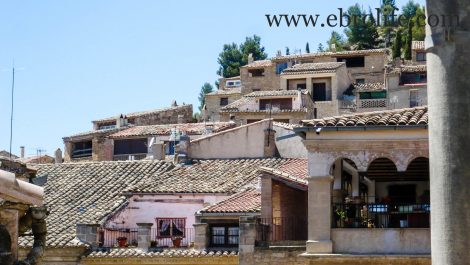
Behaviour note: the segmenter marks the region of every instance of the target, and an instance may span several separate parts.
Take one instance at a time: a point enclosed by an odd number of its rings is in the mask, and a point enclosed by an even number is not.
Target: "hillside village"
[[[389,48],[337,52],[334,45],[326,52],[278,56],[264,60],[248,59],[248,64],[240,68],[240,76],[220,79],[219,89],[206,95],[201,121],[193,122],[193,106],[174,102],[163,108],[131,113],[119,113],[112,117],[95,119],[89,131],[63,137],[64,150],[58,149],[50,163],[28,163],[18,158],[14,162],[2,156],[2,178],[18,178],[42,186],[48,211],[43,263],[52,265],[131,264],[346,264],[354,261],[369,264],[430,264],[430,221],[427,88],[424,43],[416,40],[412,45],[412,61],[393,60]],[[19,237],[19,257],[25,257],[33,245],[38,246],[38,238],[29,235]],[[349,255],[325,255],[337,253]]]

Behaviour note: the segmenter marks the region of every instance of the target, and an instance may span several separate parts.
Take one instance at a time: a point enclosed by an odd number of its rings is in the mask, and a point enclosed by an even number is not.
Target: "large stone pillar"
[[[240,217],[239,224],[239,265],[253,265],[253,256],[255,251],[256,229],[256,221],[255,217]]]
[[[272,220],[273,214],[272,193],[272,178],[266,175],[262,175],[261,178],[261,216],[263,219],[267,219]]]
[[[193,225],[195,229],[195,231],[194,248],[198,250],[202,250],[206,249],[209,245],[209,227],[207,223],[195,223]]]
[[[432,28],[428,26],[426,39],[428,80],[430,176],[432,215],[431,213],[431,237],[432,265],[452,265],[469,264],[470,256],[470,194],[469,190],[470,184],[470,146],[469,136],[470,128],[470,35],[470,2],[466,0],[427,0],[427,14],[430,19],[432,15],[440,19],[439,25]],[[454,21],[453,26],[447,27],[442,26],[442,15],[449,16],[459,16],[460,26]]]
[[[333,250],[331,238],[331,185],[333,177],[331,176],[316,176],[314,177],[309,177],[308,182],[308,240],[306,244],[306,249],[307,253],[332,253]]]

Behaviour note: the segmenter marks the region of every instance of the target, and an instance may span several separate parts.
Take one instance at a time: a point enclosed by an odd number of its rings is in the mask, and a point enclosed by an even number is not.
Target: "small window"
[[[416,107],[420,105],[419,102],[419,91],[417,90],[410,90],[410,107]]]
[[[252,78],[253,77],[260,77],[264,76],[264,69],[251,69],[248,71]]]
[[[365,57],[363,56],[359,56],[357,57],[351,57],[337,58],[337,62],[344,62],[346,63],[346,67],[364,67],[365,65]]]
[[[239,227],[235,226],[223,225],[219,225],[221,226],[212,226],[210,232],[211,245],[214,246],[237,246],[239,243]]]
[[[186,219],[184,218],[158,218],[156,219],[157,225],[157,237],[161,238],[178,236],[185,237],[185,223]]]
[[[314,83],[313,86],[313,97],[312,95],[313,101],[331,101],[331,95],[328,90],[327,92],[326,83]]]
[[[361,78],[362,79],[356,79],[356,83],[359,84],[364,84],[365,83],[365,79]]]
[[[288,63],[286,62],[282,63],[278,63],[276,66],[276,74],[278,74],[282,73],[282,71],[288,67]]]
[[[241,81],[239,80],[229,80],[231,81],[226,81],[226,87],[236,87],[241,85]]]
[[[302,90],[306,89],[306,84],[297,84],[297,90]]]
[[[179,145],[179,141],[167,141],[165,144],[165,154],[168,155],[174,155],[175,153],[175,147],[178,143]]]
[[[222,98],[220,98],[220,106],[224,106],[228,105],[228,98],[226,97]]]
[[[287,98],[283,99],[260,99],[259,104],[259,110],[292,110],[292,98]]]
[[[417,52],[416,55],[416,61],[426,61],[426,53],[424,52]]]

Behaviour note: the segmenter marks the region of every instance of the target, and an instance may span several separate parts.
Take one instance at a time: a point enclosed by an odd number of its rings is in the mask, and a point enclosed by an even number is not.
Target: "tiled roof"
[[[346,64],[343,62],[325,62],[323,63],[305,63],[297,64],[293,66],[282,71],[281,75],[298,75],[302,74],[321,73],[331,73],[337,71],[335,70]]]
[[[109,136],[111,138],[122,138],[140,136],[168,135],[170,136],[171,130],[175,129],[186,132],[186,134],[191,135],[201,135],[205,133],[208,128],[211,128],[214,133],[229,129],[234,127],[237,125],[233,122],[208,122],[204,123],[189,123],[179,124],[159,125],[137,126],[131,127],[127,129],[120,131]]]
[[[37,177],[47,177],[47,181],[44,186],[45,196],[45,202],[51,214],[46,218],[48,231],[47,240],[47,247],[72,247],[84,244],[76,239],[76,223],[100,223],[111,213],[120,207],[126,202],[126,198],[122,196],[122,190],[140,183],[148,183],[147,179],[157,177],[174,166],[170,163],[159,161],[119,161],[72,163],[41,165],[37,173]],[[20,237],[19,245],[23,247],[32,246],[33,237]]]
[[[382,91],[386,89],[384,83],[380,83],[354,83],[353,85],[355,90],[359,92],[367,92]]]
[[[327,118],[302,121],[303,125],[309,127],[333,127],[356,126],[387,126],[410,125],[428,125],[428,118],[427,105],[422,107],[409,108],[390,110],[361,113],[350,115],[346,115]]]
[[[251,188],[244,191],[237,193],[222,201],[210,206],[206,207],[198,212],[200,213],[256,213],[261,211],[261,193],[258,189]]]
[[[63,136],[63,140],[71,140],[70,138],[84,137],[97,135],[102,134],[108,134],[122,130],[128,127],[122,127],[120,128],[111,128],[105,129],[95,130],[79,133],[72,135],[64,137]]]
[[[113,249],[102,251],[93,251],[86,257],[91,258],[128,258],[135,257],[139,258],[154,257],[196,257],[214,257],[235,256],[239,255],[237,251],[223,250],[219,251],[207,250],[183,249],[165,249],[157,251],[151,251],[145,252],[140,249],[136,248],[113,248]]]
[[[210,93],[206,94],[206,96],[219,95],[228,95],[237,94],[241,94],[241,87],[235,87],[231,88],[219,89]]]
[[[424,41],[412,41],[412,50],[423,50],[425,49],[425,45]]]
[[[183,105],[171,107],[164,108],[160,109],[156,109],[147,111],[135,112],[124,114],[122,114],[128,118],[133,118],[146,115],[160,113],[158,112],[163,112],[171,110],[176,110],[178,109],[191,107],[192,109],[192,105],[191,104],[187,105]],[[102,119],[94,120],[93,123],[99,122],[103,122],[112,121],[116,120],[121,114],[115,116]]]
[[[309,53],[299,54],[280,56],[275,57],[271,60],[275,61],[279,61],[295,59],[303,59],[319,57],[328,56],[336,57],[343,56],[361,55],[380,54],[387,54],[389,51],[389,49],[371,49],[369,50],[357,50],[347,51],[327,52],[323,52]]]
[[[298,95],[298,91],[296,90],[272,90],[268,91],[258,91],[252,92],[248,94],[244,95],[244,97],[259,97],[278,96],[294,96]]]
[[[260,68],[272,66],[273,64],[271,60],[258,60],[244,66],[241,67],[246,68]]]
[[[4,150],[0,151],[0,156],[8,158],[10,157],[10,153],[8,151]],[[20,158],[19,157],[13,154],[11,154],[11,158],[14,159]]]
[[[401,72],[408,73],[420,73],[428,71],[425,64],[422,65],[402,65],[401,68]]]
[[[128,193],[227,193],[232,194],[240,191],[243,187],[253,185],[257,183],[258,169],[263,166],[276,168],[281,165],[288,162],[291,159],[269,158],[261,159],[235,159],[213,160],[206,160],[194,161],[193,165],[177,167],[173,170],[154,178],[149,182],[136,185],[126,190]]]
[[[286,123],[282,122],[278,122],[274,121],[273,124],[275,126],[277,126],[285,129],[292,130],[295,128],[301,127],[301,125],[299,124]]]
[[[243,105],[251,102],[254,98],[273,97],[293,97],[297,96],[299,92],[296,90],[272,90],[270,91],[256,91],[245,95],[240,99],[233,102],[221,108],[221,112],[227,111],[231,112],[232,111],[244,111],[238,108]],[[284,112],[296,112],[300,111],[304,112],[305,110],[301,109],[299,110],[284,110]],[[249,110],[246,112],[266,112],[265,110],[259,111],[261,110]],[[306,93],[305,91],[301,93]]]
[[[263,167],[260,169],[264,172],[266,172],[282,179],[290,182],[294,182],[303,186],[305,186],[309,183],[307,182],[308,174],[308,159],[292,159],[277,168],[273,168]]]

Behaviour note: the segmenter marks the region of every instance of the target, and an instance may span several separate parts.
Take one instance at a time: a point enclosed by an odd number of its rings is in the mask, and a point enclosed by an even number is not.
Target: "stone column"
[[[255,249],[256,231],[256,219],[253,217],[240,217],[239,224],[239,265],[252,265],[253,257]]]
[[[264,157],[274,157],[276,154],[276,150],[275,135],[276,131],[272,129],[269,128],[264,130],[265,137],[264,138]]]
[[[470,238],[469,234],[470,220],[470,194],[468,189],[470,185],[470,143],[469,139],[470,123],[470,80],[469,76],[470,62],[470,16],[468,0],[427,0],[427,16],[440,19],[439,25],[431,28],[428,24],[426,29],[427,33],[426,40],[428,80],[430,176],[431,205],[432,209],[431,220],[431,233],[432,265],[459,265],[468,264],[470,257]],[[447,27],[443,27],[442,15],[448,17],[459,18],[459,23],[454,20],[451,27],[447,20]]]
[[[306,244],[306,249],[307,253],[317,254],[322,253],[332,253],[333,250],[331,238],[331,185],[333,177],[331,176],[316,176],[314,177],[309,177],[308,182],[308,240]]]
[[[306,86],[307,92],[308,90],[311,94],[312,96],[313,94],[313,81],[311,77],[307,77],[309,78],[306,78]]]
[[[209,228],[207,223],[195,223],[193,225],[195,229],[194,248],[198,250],[202,250],[207,248],[209,244]]]
[[[151,236],[151,226],[154,224],[150,223],[139,223],[135,224],[138,226],[138,248],[143,250],[147,252],[150,246]]]

